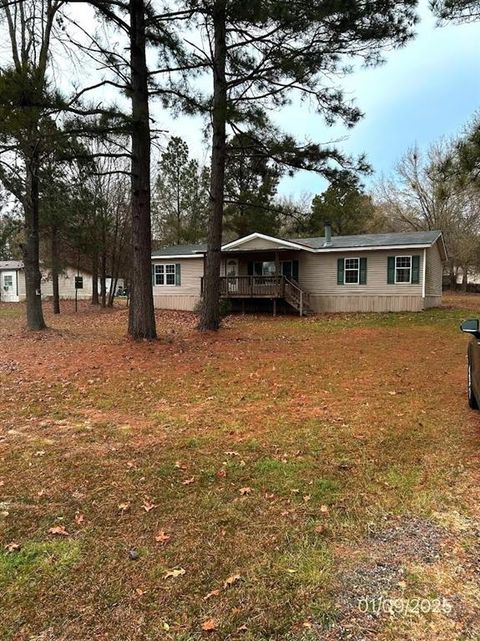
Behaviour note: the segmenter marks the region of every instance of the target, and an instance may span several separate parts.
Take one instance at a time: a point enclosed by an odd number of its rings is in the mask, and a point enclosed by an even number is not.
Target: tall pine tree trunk
[[[53,297],[52,301],[54,314],[60,314],[60,305],[59,282],[59,263],[58,240],[58,229],[56,225],[52,225],[51,230],[51,265],[52,287]]]
[[[41,276],[39,260],[39,160],[37,155],[34,151],[26,163],[26,188],[24,212],[25,216],[25,243],[23,247],[23,257],[25,274],[27,319],[27,326],[29,330],[38,331],[46,328],[43,313],[41,295]]]
[[[214,59],[213,82],[212,145],[210,199],[210,208],[207,234],[207,251],[205,265],[203,301],[198,329],[205,331],[218,329],[220,324],[220,312],[219,307],[220,291],[221,244],[223,221],[225,169],[226,153],[226,120],[227,98],[226,65],[226,51],[225,0],[216,0],[213,14],[214,28]]]
[[[131,176],[132,248],[131,295],[129,314],[129,334],[135,339],[156,339],[156,332],[151,275],[151,223],[150,200],[150,129],[149,116],[148,73],[146,61],[145,20],[144,0],[130,0],[129,6],[130,16],[130,52],[131,74],[132,130],[132,147]]]
[[[104,309],[106,307],[107,289],[106,290],[107,268],[107,258],[105,249],[102,250],[101,259],[100,286],[101,305]]]
[[[468,271],[467,267],[463,266],[462,269],[462,291],[465,292],[467,291],[468,281]]]
[[[98,275],[98,255],[96,251],[92,261],[92,294],[91,305],[98,305],[99,303]]]

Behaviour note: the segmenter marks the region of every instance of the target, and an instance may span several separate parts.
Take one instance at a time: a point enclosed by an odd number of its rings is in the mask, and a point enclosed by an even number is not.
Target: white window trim
[[[360,258],[358,257],[347,257],[349,258],[344,258],[344,285],[359,285],[360,283]],[[346,271],[347,273],[346,262],[348,260],[357,260],[357,265],[358,265],[356,269],[357,273],[357,281],[355,282],[347,282],[346,279]],[[348,271],[354,271],[354,268],[349,268]]]
[[[154,265],[154,276],[155,280],[154,285],[156,287],[176,287],[176,267],[175,263],[158,263]],[[157,284],[156,279],[157,275],[156,271],[157,267],[162,267],[164,268],[163,272],[164,282],[163,284]],[[166,267],[168,266],[173,266],[173,270],[174,282],[172,283],[167,283],[167,276]]]
[[[410,285],[412,280],[413,262],[413,256],[411,255],[397,255],[399,256],[395,256],[395,278],[394,280],[395,284],[402,285]],[[405,267],[402,267],[398,268],[399,269],[409,269],[409,280],[407,281],[397,281],[397,258],[398,259],[400,258],[409,258],[410,260],[410,266],[409,268]]]

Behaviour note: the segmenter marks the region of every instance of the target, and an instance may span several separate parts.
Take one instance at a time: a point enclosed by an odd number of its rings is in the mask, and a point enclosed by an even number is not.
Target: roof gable
[[[253,249],[257,250],[268,249],[303,249],[310,250],[310,248],[297,242],[267,235],[256,232],[238,239],[222,246],[222,251],[230,251],[232,250],[245,251]]]

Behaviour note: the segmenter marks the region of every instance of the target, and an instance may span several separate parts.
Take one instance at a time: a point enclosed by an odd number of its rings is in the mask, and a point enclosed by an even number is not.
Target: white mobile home
[[[21,302],[25,300],[25,277],[23,261],[0,261],[0,302]],[[82,279],[82,289],[78,289],[77,295],[79,300],[88,299],[92,296],[92,275],[81,270],[77,270],[71,267],[67,267],[61,271],[59,279],[59,290],[61,299],[75,299],[75,277],[79,275]],[[42,298],[48,298],[53,296],[53,289],[51,276],[48,270],[42,270],[42,275],[41,290]]]
[[[447,256],[442,234],[438,231],[378,234],[332,237],[328,228],[325,237],[286,239],[255,233],[222,245],[222,259],[221,296],[225,299],[247,301],[253,299],[272,300],[275,309],[278,300],[301,313],[372,311],[417,311],[441,304],[443,265]],[[201,298],[204,269],[205,245],[170,246],[152,254],[152,275],[155,306],[162,309],[192,310]]]

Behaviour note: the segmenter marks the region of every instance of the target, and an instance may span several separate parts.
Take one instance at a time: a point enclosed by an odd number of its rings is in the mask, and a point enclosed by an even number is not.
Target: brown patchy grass
[[[130,641],[192,641],[200,638],[295,641],[355,639],[460,641],[479,638],[479,475],[480,415],[468,410],[465,397],[465,337],[458,332],[458,321],[480,309],[480,296],[449,297],[444,308],[417,314],[343,314],[309,318],[230,317],[217,335],[198,335],[191,314],[158,313],[159,342],[134,344],[125,338],[126,309],[101,312],[83,304],[78,314],[67,304],[61,317],[47,316],[51,330],[35,336],[23,330],[23,306],[0,304],[0,639],[7,641],[81,641],[95,639]],[[359,597],[446,599],[452,611],[374,616],[359,611]],[[64,526],[69,536],[48,533],[54,526]],[[162,529],[171,538],[162,544],[154,539]],[[204,632],[201,625],[212,618],[216,630]],[[186,572],[166,579],[167,571],[178,569]],[[3,547],[14,542],[22,547],[11,552]],[[226,578],[241,576],[224,588]]]

